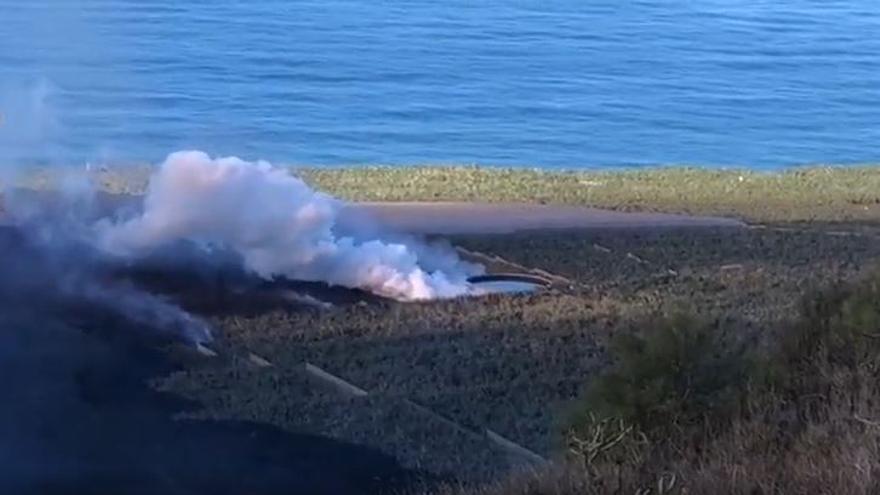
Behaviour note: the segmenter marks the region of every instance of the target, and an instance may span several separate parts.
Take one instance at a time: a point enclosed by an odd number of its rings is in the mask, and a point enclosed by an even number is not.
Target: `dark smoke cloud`
[[[86,233],[75,213],[64,216],[53,215],[51,207],[44,210],[29,210],[27,216],[11,217],[14,221],[0,226],[0,255],[6,262],[0,264],[0,309],[29,312],[48,321],[54,319],[61,321],[79,316],[107,315],[129,321],[129,327],[194,344],[211,341],[211,333],[207,324],[160,297],[143,291],[116,275],[112,261],[84,241]],[[75,212],[76,210],[57,206],[60,211]]]

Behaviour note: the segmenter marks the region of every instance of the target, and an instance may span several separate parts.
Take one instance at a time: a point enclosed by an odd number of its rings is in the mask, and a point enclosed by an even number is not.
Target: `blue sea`
[[[289,164],[329,165],[446,163],[561,168],[635,167],[664,164],[774,168],[823,162],[846,163],[880,161],[880,2],[874,0],[577,0],[540,1],[486,0],[401,1],[383,0],[0,0],[0,157],[7,163],[136,163],[160,161],[168,152],[187,148]]]

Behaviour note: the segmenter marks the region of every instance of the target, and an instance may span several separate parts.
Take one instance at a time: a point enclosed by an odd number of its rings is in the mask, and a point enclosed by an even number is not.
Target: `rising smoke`
[[[217,260],[268,280],[279,277],[368,290],[376,294],[405,301],[455,297],[471,293],[468,277],[481,273],[483,267],[462,261],[449,246],[427,244],[413,238],[384,232],[375,224],[358,231],[339,223],[344,203],[313,189],[287,171],[264,162],[249,162],[235,158],[212,159],[200,151],[174,152],[154,171],[141,206],[132,213],[126,206],[108,214],[91,183],[82,177],[61,180],[56,192],[41,194],[7,188],[3,193],[7,227],[0,227],[0,240],[11,235],[20,241],[0,243],[0,253],[10,259],[31,259],[30,263],[9,264],[0,270],[0,298],[11,303],[15,294],[57,302],[64,308],[79,305],[122,315],[132,323],[197,344],[212,339],[208,325],[165,299],[142,290],[111,275],[112,268],[121,264],[134,268],[163,258],[171,271],[175,265],[174,253],[185,254],[188,269],[201,265],[206,272],[217,271]],[[181,244],[197,247],[180,250]]]
[[[125,319],[129,326],[156,335],[196,344],[208,342],[212,339],[211,330],[205,322],[159,296],[143,291],[130,282],[114,276],[112,266],[104,256],[92,246],[89,239],[90,195],[84,189],[67,189],[53,195],[30,195],[10,190],[5,191],[6,225],[0,225],[0,253],[6,261],[0,265],[0,312],[29,312],[33,318],[48,324],[52,320],[64,321],[70,318],[91,321],[111,315]]]
[[[461,261],[455,254],[418,243],[359,238],[353,235],[342,235],[335,230],[342,203],[326,194],[314,191],[301,180],[265,162],[247,162],[234,157],[213,159],[198,150],[172,153],[151,178],[141,214],[122,221],[105,219],[95,225],[97,244],[102,250],[117,256],[135,259],[163,246],[182,240],[232,250],[241,256],[247,269],[265,278],[280,276],[368,290],[378,294],[403,300],[417,300],[460,296],[469,293],[468,276],[479,273],[482,268]]]

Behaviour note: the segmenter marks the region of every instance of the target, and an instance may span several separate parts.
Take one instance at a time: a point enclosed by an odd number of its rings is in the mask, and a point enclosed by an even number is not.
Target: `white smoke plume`
[[[281,276],[369,290],[378,294],[403,300],[457,297],[469,293],[468,276],[481,272],[481,267],[463,262],[453,253],[432,253],[429,246],[340,235],[334,230],[342,203],[328,195],[313,190],[300,179],[266,162],[249,162],[234,157],[214,159],[197,150],[170,154],[151,179],[141,213],[136,217],[120,221],[103,220],[96,225],[97,243],[103,250],[119,256],[136,257],[183,239],[233,250],[243,258],[246,268],[266,278]]]

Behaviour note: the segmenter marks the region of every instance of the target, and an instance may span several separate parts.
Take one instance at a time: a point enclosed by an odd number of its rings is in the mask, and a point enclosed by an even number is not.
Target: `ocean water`
[[[291,164],[331,165],[452,163],[579,168],[681,164],[767,168],[822,162],[849,163],[880,160],[880,4],[875,0],[564,0],[553,1],[185,0],[0,0],[0,158],[5,163],[143,162],[159,160],[170,151],[187,148]]]

